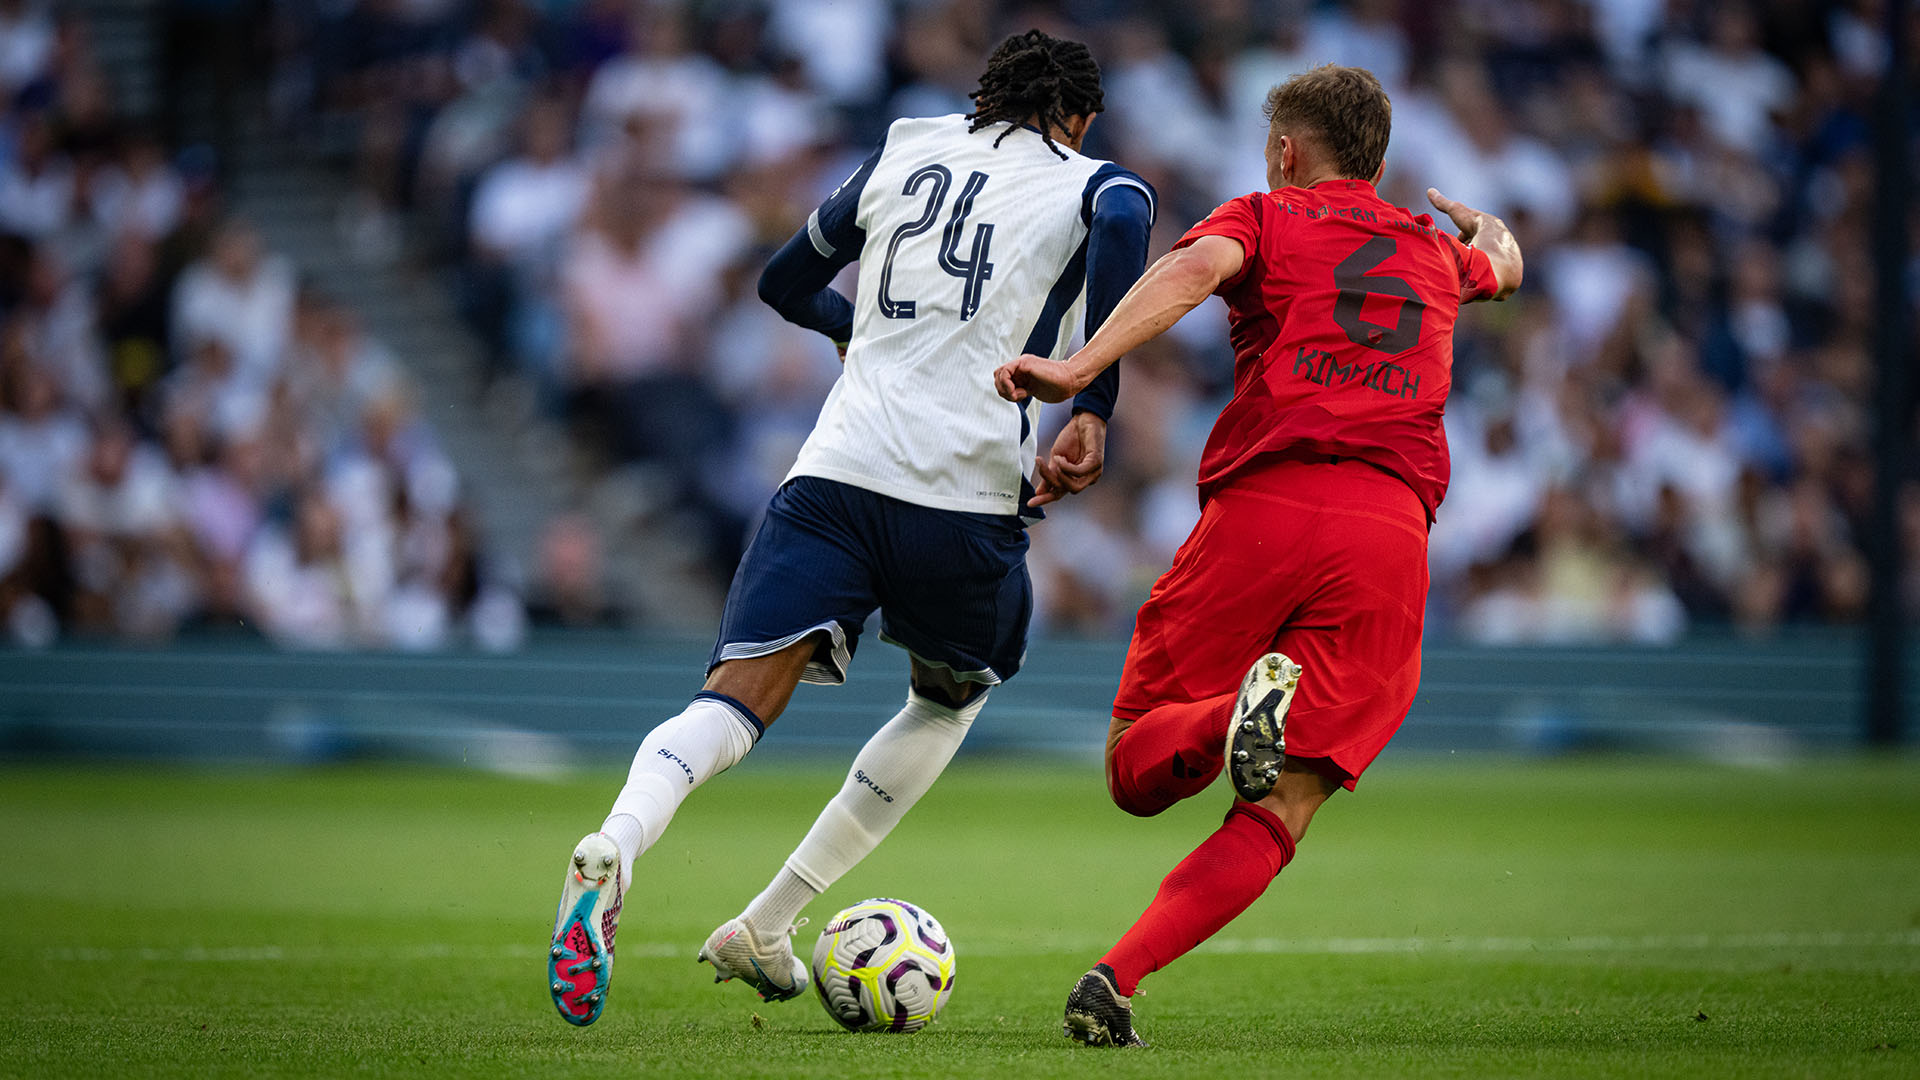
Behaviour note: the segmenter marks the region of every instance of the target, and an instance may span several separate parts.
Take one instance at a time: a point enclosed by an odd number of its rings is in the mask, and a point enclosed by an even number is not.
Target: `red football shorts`
[[[1405,482],[1367,463],[1350,459],[1284,460],[1228,481],[1207,503],[1201,519],[1139,611],[1113,715],[1131,721],[1162,704],[1192,702],[1235,691],[1252,663],[1269,650],[1285,653],[1305,669],[1283,729],[1288,755],[1326,760],[1349,789],[1390,740],[1411,706],[1419,679],[1423,614],[1428,587],[1426,515],[1422,504]]]

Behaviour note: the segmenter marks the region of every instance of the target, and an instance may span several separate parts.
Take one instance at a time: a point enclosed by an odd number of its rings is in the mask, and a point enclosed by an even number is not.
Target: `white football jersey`
[[[999,398],[992,383],[995,369],[1024,352],[1063,358],[1084,305],[1088,230],[1101,194],[1118,186],[1138,187],[1152,207],[1153,191],[1137,175],[1062,147],[1063,160],[1034,129],[996,122],[970,134],[968,118],[957,115],[896,120],[879,150],[808,219],[808,235],[821,255],[831,259],[858,244],[859,271],[853,326],[844,369],[789,475],[828,478],[927,507],[994,514],[1039,516],[1025,507],[1037,445],[1038,401],[1018,405]]]

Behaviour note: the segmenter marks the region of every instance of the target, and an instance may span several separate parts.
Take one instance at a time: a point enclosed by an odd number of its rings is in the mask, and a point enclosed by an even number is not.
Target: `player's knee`
[[[1116,784],[1110,784],[1110,794],[1115,805],[1132,816],[1144,818],[1156,816],[1166,810],[1172,804],[1141,800],[1124,791]]]
[[[1169,799],[1159,800],[1142,799],[1116,790],[1112,792],[1115,805],[1132,816],[1146,818],[1154,817],[1170,808],[1176,800]]]
[[[1123,737],[1134,720],[1115,717],[1111,720],[1104,761],[1106,779],[1110,798],[1116,806],[1131,815],[1139,817],[1151,817],[1163,812],[1177,800],[1150,797],[1135,790],[1129,779],[1129,772],[1122,758]]]
[[[964,732],[983,710],[988,696],[984,689],[980,692],[972,695],[962,703],[955,705],[952,701],[926,695],[919,686],[910,686],[908,698],[909,709],[902,717],[916,717],[920,722],[956,726]]]
[[[1110,750],[1105,761],[1105,775],[1107,787],[1111,801],[1122,809],[1126,809],[1129,801],[1122,790],[1120,781],[1116,773]]]
[[[805,640],[772,655],[722,661],[711,670],[703,686],[705,690],[727,695],[750,709],[766,724],[770,724],[782,714],[800,680],[813,648],[811,641]]]
[[[1138,817],[1152,817],[1167,810],[1177,799],[1157,798],[1134,791],[1120,771],[1116,769],[1113,758],[1109,753],[1106,772],[1109,795],[1115,805],[1130,815]]]
[[[965,710],[982,699],[990,687],[982,683],[958,680],[946,671],[921,664],[916,660],[911,668],[910,685],[912,692],[930,702],[952,710]]]
[[[912,689],[915,694],[929,702],[947,709],[958,711],[964,708],[978,696],[972,689],[948,684],[925,684],[917,682],[912,685]]]

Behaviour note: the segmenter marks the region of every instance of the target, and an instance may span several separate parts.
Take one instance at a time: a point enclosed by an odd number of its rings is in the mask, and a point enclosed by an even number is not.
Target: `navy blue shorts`
[[[836,481],[804,476],[789,481],[776,494],[733,579],[709,670],[723,661],[769,655],[815,633],[821,638],[802,679],[813,683],[842,684],[865,621],[877,607],[881,612],[881,636],[929,666],[948,669],[956,680],[995,685],[1013,677],[1023,661],[1032,609],[1031,584],[1024,560],[1029,540],[1017,517],[930,509]]]

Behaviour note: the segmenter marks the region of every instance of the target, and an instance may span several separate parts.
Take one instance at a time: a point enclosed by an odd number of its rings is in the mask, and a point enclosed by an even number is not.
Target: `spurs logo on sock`
[[[695,776],[691,767],[681,757],[666,749],[662,748],[656,751],[658,755],[677,764],[685,774],[689,785],[695,785]]]
[[[625,863],[623,872],[663,834],[684,799],[697,787],[740,761],[756,742],[751,727],[740,722],[738,710],[724,702],[698,696],[680,714],[665,721],[650,731],[635,754],[627,779],[602,828],[615,839]]]
[[[864,771],[856,769],[855,778],[866,786],[887,803],[894,803],[894,797],[876,784]]]

